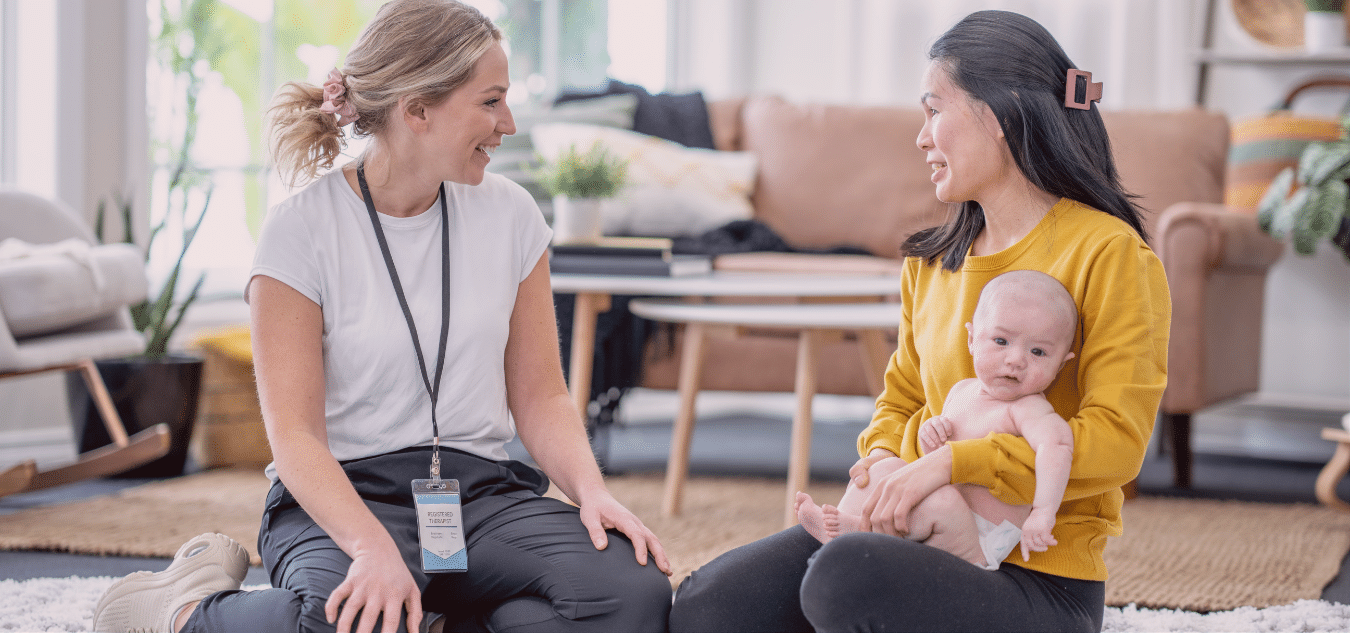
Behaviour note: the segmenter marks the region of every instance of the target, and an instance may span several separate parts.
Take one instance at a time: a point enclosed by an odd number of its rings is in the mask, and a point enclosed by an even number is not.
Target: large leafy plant
[[[542,187],[552,196],[564,195],[575,199],[611,197],[625,184],[627,175],[627,161],[612,154],[602,143],[597,142],[585,151],[580,151],[574,146],[568,147],[552,160],[541,160],[541,166],[531,171]]]
[[[1350,114],[1342,120],[1342,137],[1336,141],[1311,143],[1304,149],[1297,166],[1284,169],[1272,182],[1258,206],[1257,218],[1260,228],[1276,238],[1288,238],[1295,251],[1302,255],[1314,254],[1318,241],[1328,238],[1350,260],[1350,191],[1350,130]]]

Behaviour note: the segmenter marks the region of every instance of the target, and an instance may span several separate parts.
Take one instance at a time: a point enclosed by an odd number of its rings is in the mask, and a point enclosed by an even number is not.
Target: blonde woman
[[[288,83],[271,106],[274,159],[283,177],[314,182],[270,211],[247,287],[258,389],[274,458],[258,545],[274,589],[238,592],[246,563],[241,546],[220,535],[203,535],[184,546],[167,570],[138,573],[114,583],[97,607],[94,625],[98,631],[397,631],[438,630],[664,631],[670,603],[669,565],[658,539],[608,492],[562,378],[546,254],[551,232],[527,192],[501,176],[484,173],[492,151],[516,129],[505,97],[510,84],[500,31],[476,10],[452,0],[395,0],[384,5],[324,87]],[[418,519],[413,480],[442,484],[454,479],[462,511],[447,503]],[[332,166],[348,133],[371,138],[361,158],[316,179],[317,172]],[[543,471],[508,459],[503,446],[517,434]],[[463,538],[465,552],[427,558],[442,538]],[[551,479],[579,508],[541,496]],[[450,497],[417,495],[423,510]],[[425,572],[423,566],[461,568],[450,573]]]

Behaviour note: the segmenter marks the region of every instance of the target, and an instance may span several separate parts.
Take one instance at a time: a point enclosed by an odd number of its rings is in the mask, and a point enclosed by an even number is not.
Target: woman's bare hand
[[[373,633],[377,619],[383,614],[381,633],[395,633],[405,608],[407,612],[407,630],[417,630],[423,616],[420,600],[420,591],[391,538],[387,544],[374,551],[358,552],[354,557],[345,579],[331,594],[325,606],[325,615],[329,623],[336,623],[336,633]],[[356,628],[352,626],[359,614],[360,618]]]
[[[909,514],[917,504],[942,486],[950,484],[952,463],[951,449],[945,445],[894,472],[877,479],[861,511],[860,530],[883,533],[902,537],[907,534]]]
[[[890,451],[885,449],[878,448],[870,451],[868,455],[857,461],[854,465],[850,467],[849,472],[851,483],[857,488],[865,488],[870,483],[869,470],[875,463],[885,458],[896,457],[896,455]]]
[[[669,577],[672,573],[671,568],[663,548],[656,536],[645,525],[642,521],[610,495],[606,493],[595,497],[580,506],[581,521],[588,531],[596,548],[601,551],[607,547],[608,541],[605,529],[616,529],[627,536],[633,545],[638,563],[646,566],[649,553],[659,569]]]

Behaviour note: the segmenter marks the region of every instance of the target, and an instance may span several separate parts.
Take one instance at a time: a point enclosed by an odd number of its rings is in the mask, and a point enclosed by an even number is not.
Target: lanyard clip
[[[439,447],[439,436],[433,438],[433,450],[432,461],[430,469],[430,478],[433,485],[440,484],[440,470]]]

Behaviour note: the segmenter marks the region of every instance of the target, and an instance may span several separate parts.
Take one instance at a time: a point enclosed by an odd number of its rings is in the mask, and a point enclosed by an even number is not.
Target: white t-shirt
[[[259,240],[250,277],[264,274],[288,285],[322,307],[326,430],[331,451],[338,460],[366,457],[432,442],[430,404],[408,328],[362,198],[348,184],[340,171],[334,171],[270,210]],[[504,360],[509,324],[519,286],[544,254],[552,234],[535,202],[523,188],[499,174],[488,173],[478,187],[445,182],[449,213],[450,303],[448,339],[436,414],[442,444],[491,459],[507,459],[504,444],[514,437],[514,425],[507,407]],[[441,326],[441,215],[439,199],[426,211],[408,219],[379,215],[416,326],[429,379],[433,381]]]

